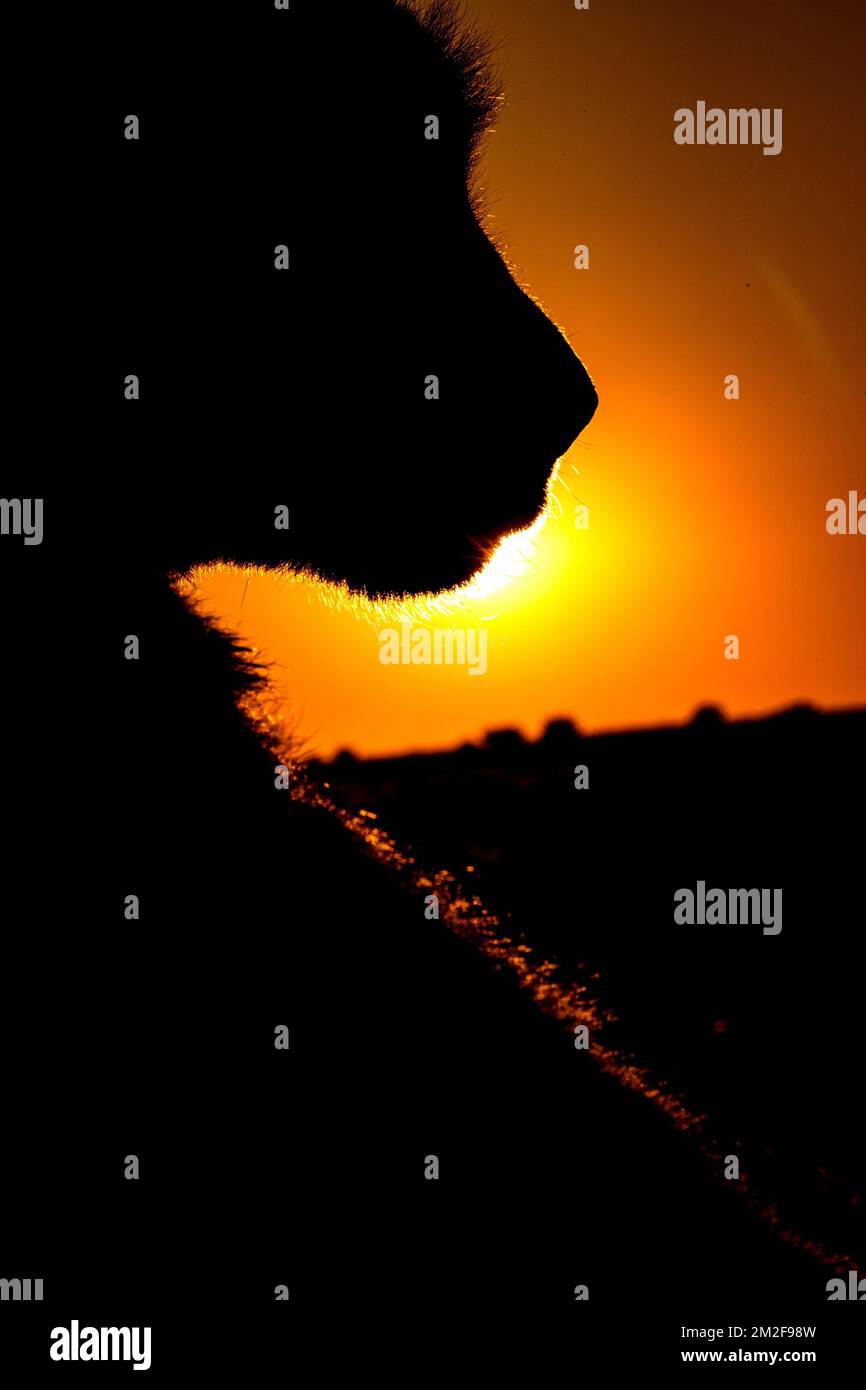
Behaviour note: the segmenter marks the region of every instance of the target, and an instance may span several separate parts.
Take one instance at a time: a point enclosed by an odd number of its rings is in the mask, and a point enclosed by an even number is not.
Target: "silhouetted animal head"
[[[186,393],[201,364],[213,408],[202,410],[185,443],[198,459],[198,486],[172,528],[166,558],[176,567],[220,557],[267,564],[291,561],[374,592],[415,591],[458,583],[478,565],[483,546],[537,515],[552,467],[593,414],[597,398],[587,373],[558,329],[517,285],[479,223],[472,187],[479,142],[498,106],[497,87],[486,45],[463,27],[455,4],[370,0],[362,6],[293,5],[284,25],[271,24],[258,48],[232,57],[249,79],[250,100],[237,96],[230,69],[216,76],[207,147],[190,142],[190,161],[179,152],[173,195],[202,226],[206,268],[170,318],[179,379]],[[290,531],[273,530],[273,505],[290,507]],[[289,269],[274,269],[274,246],[288,246]]]

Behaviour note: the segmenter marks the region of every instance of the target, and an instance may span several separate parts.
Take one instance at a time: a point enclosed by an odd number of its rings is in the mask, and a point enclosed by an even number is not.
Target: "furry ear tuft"
[[[461,0],[396,0],[397,7],[412,15],[418,22],[424,33],[432,39],[450,69],[460,96],[468,128],[467,162],[472,163],[481,134],[489,127],[503,100],[499,74],[494,63],[492,39],[471,22]]]

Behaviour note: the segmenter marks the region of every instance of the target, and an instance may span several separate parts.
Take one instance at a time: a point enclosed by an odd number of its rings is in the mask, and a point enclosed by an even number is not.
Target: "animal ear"
[[[458,91],[467,118],[472,141],[488,125],[501,104],[500,75],[495,67],[491,43],[477,27],[470,22],[462,6],[454,0],[432,0],[426,4],[406,6],[417,14],[422,30],[438,47]]]

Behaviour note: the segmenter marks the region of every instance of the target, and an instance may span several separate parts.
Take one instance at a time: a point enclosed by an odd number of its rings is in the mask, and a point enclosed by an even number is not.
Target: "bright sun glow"
[[[539,567],[540,555],[536,543],[550,516],[549,501],[539,516],[529,527],[508,534],[499,541],[492,553],[479,571],[461,587],[452,591],[455,597],[473,600],[487,599],[515,581],[524,578]]]
[[[538,542],[547,527],[546,541],[550,539],[549,523],[556,512],[562,513],[562,505],[554,490],[561,480],[558,462],[547,484],[545,503],[537,518],[529,526],[505,535],[497,542],[481,566],[468,580],[447,590],[409,595],[387,595],[374,598],[345,584],[322,580],[309,570],[288,565],[268,569],[260,566],[227,566],[221,563],[196,566],[175,587],[186,599],[193,599],[216,578],[230,572],[244,577],[246,583],[265,577],[286,585],[306,587],[326,608],[336,612],[347,612],[374,625],[405,621],[421,623],[445,616],[459,620],[461,615],[488,622],[496,614],[476,611],[476,607],[540,570],[545,564],[545,555]]]

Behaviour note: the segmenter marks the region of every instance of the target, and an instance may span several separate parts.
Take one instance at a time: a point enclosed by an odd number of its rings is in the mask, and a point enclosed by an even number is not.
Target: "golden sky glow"
[[[866,537],[827,535],[826,504],[854,487],[865,496],[862,268],[866,207],[854,194],[866,156],[862,81],[855,81],[846,26],[831,27],[812,4],[709,7],[688,3],[575,9],[551,0],[492,0],[471,7],[497,31],[509,100],[487,142],[481,174],[489,228],[511,266],[580,353],[599,389],[595,420],[561,462],[547,518],[532,537],[507,543],[475,588],[446,605],[448,626],[484,624],[489,640],[487,673],[475,680],[460,666],[382,666],[376,628],[396,617],[301,577],[211,568],[193,575],[198,601],[270,661],[287,723],[320,755],[348,746],[366,755],[453,745],[499,725],[517,725],[534,736],[549,717],[568,714],[587,730],[683,720],[701,703],[717,702],[731,715],[766,712],[800,699],[837,707],[866,701]],[[784,109],[784,148],[775,159],[752,147],[681,147],[673,142],[673,112],[696,101]],[[740,401],[723,399],[727,373],[740,377]],[[573,247],[589,245],[590,269],[573,269]],[[739,635],[741,660],[724,660],[724,638]],[[574,527],[574,507],[589,507],[589,529]]]

